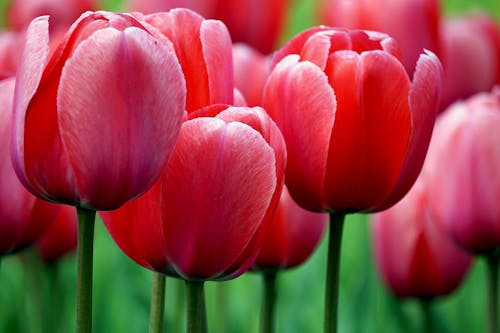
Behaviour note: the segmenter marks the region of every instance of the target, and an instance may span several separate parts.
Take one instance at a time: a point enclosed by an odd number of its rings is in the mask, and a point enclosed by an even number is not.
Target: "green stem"
[[[331,212],[330,217],[329,244],[328,245],[327,272],[326,281],[325,300],[324,333],[333,333],[337,332],[338,312],[338,298],[339,282],[340,258],[342,234],[345,216],[345,214]]]
[[[166,279],[165,275],[157,272],[153,272],[152,277],[152,286],[151,299],[150,310],[149,333],[158,333],[162,332],[164,316],[165,300],[165,295]]]
[[[87,209],[81,207],[77,207],[78,221],[77,265],[77,306],[76,329],[77,333],[88,333],[92,332],[92,306],[93,262],[93,245],[94,239],[95,211]]]
[[[261,318],[261,333],[274,333],[274,316],[276,300],[276,281],[277,275],[274,271],[270,273],[263,273],[263,280],[264,284],[263,293],[263,298]]]
[[[434,333],[437,332],[436,329],[432,312],[432,299],[421,299],[420,302],[422,314],[423,324],[423,328],[422,332],[430,333]]]
[[[490,255],[486,257],[487,263],[487,279],[488,301],[488,306],[487,329],[487,333],[496,333],[498,328],[498,280],[499,260],[499,256],[495,253]]]
[[[206,328],[203,322],[207,322],[203,319],[204,305],[204,281],[190,281],[186,280],[186,284],[187,310],[187,318],[186,333],[199,333],[206,332]]]

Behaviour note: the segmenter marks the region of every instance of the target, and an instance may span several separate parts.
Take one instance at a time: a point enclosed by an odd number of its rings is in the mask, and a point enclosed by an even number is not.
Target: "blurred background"
[[[28,249],[20,253],[3,257],[0,263],[0,332],[74,332],[76,272],[75,255],[71,254],[56,262],[48,265],[42,262],[34,250]],[[402,301],[394,298],[383,285],[373,264],[369,233],[369,222],[366,215],[353,215],[347,217],[342,248],[339,311],[339,332],[422,332],[421,315],[418,302],[411,300]],[[131,261],[117,248],[100,221],[96,225],[94,276],[94,332],[146,332],[148,327],[151,273]],[[295,269],[281,273],[278,278],[278,297],[276,315],[276,332],[321,332],[323,323],[323,297],[326,254],[326,236],[315,253],[305,264]],[[261,276],[254,273],[247,273],[232,281],[206,284],[209,331],[214,332],[258,332],[261,296]],[[485,263],[477,259],[461,287],[453,294],[433,303],[432,312],[440,332],[484,332],[486,292],[484,284]],[[184,282],[167,278],[165,332],[180,332],[184,331]],[[283,41],[303,29],[315,24],[315,0],[295,0],[289,15]],[[496,0],[448,0],[442,2],[444,15],[453,15],[467,11],[482,9],[500,20],[500,2]],[[101,5],[104,9],[119,10],[123,2],[118,0],[107,0]],[[0,13],[5,13],[6,0],[0,0]],[[0,15],[0,25],[4,24],[5,17]]]

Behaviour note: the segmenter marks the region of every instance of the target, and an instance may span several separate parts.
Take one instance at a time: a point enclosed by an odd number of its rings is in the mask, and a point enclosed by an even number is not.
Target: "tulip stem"
[[[77,333],[88,333],[92,332],[92,295],[93,273],[93,245],[94,239],[95,211],[80,207],[77,207],[78,223],[77,263],[77,306],[76,329]]]
[[[499,259],[498,253],[495,252],[490,255],[486,257],[487,263],[487,279],[488,301],[488,306],[487,333],[496,333],[498,326],[498,281]]]
[[[157,272],[152,272],[152,287],[150,308],[149,331],[151,333],[158,333],[162,332],[164,316],[165,301],[165,297],[166,279],[165,275]]]
[[[204,302],[204,281],[190,281],[186,280],[186,284],[187,312],[187,318],[186,333],[202,333],[207,331],[206,326],[206,318],[204,313],[205,309]]]
[[[423,328],[422,332],[431,333],[435,333],[436,331],[434,323],[434,320],[432,312],[432,299],[426,299],[428,298],[424,299],[421,299],[420,302],[422,314],[423,324]]]
[[[338,314],[338,302],[339,280],[341,246],[341,244],[343,227],[345,218],[345,214],[333,212],[330,212],[330,219],[329,242],[328,246],[327,269],[325,297],[325,305],[324,328],[324,333],[333,333],[337,332]]]
[[[277,276],[276,272],[267,272],[262,274],[263,278],[263,298],[261,318],[261,333],[274,333],[274,318],[276,299],[276,280]]]

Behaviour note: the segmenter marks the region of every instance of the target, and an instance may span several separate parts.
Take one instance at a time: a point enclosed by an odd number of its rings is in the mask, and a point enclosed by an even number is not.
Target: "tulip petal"
[[[288,164],[286,174],[286,182],[291,195],[302,207],[314,211],[321,211],[323,207],[320,203],[324,200],[318,197],[323,191],[329,142],[334,120],[336,116],[336,101],[334,92],[320,68],[308,61],[298,62],[299,58],[296,54],[285,58],[279,63],[271,74],[266,85],[263,102],[264,106],[283,133],[287,147]]]
[[[337,96],[338,108],[330,145],[324,195],[330,201],[326,204],[332,209],[343,212],[368,211],[388,196],[397,181],[407,149],[411,127],[408,97],[410,86],[409,78],[400,62],[394,57],[382,51],[373,51],[365,52],[360,55],[351,51],[340,51],[332,54],[326,72]]]
[[[232,44],[230,35],[226,27],[221,21],[211,20],[204,20],[201,25],[200,32],[200,37],[208,78],[208,84],[210,95],[209,104],[218,103],[233,104],[233,89],[234,85],[232,51]]]
[[[49,44],[48,17],[45,16],[34,19],[29,26],[26,35],[26,41],[22,55],[18,67],[18,73],[16,79],[16,85],[14,101],[13,127],[11,156],[16,173],[21,181],[31,192],[36,193],[27,176],[24,159],[25,151],[24,141],[25,129],[25,122],[28,106],[36,91],[40,82],[44,68],[48,60],[49,52]]]
[[[421,55],[417,65],[410,91],[409,100],[411,115],[412,128],[408,150],[397,184],[390,195],[376,210],[383,210],[391,206],[401,199],[411,188],[419,174],[424,161],[432,134],[436,117],[441,94],[442,70],[440,63],[436,56],[428,50],[425,55]]]
[[[222,120],[214,118],[198,118],[184,123],[173,155],[162,177],[164,189],[164,232],[168,246],[171,261],[180,275],[186,278],[217,278],[241,254],[261,224],[276,186],[275,156],[272,150],[259,133],[244,124],[233,122],[227,124]]]
[[[128,28],[122,32],[111,28],[99,30],[78,45],[71,58],[67,60],[61,76],[58,97],[58,112],[61,136],[73,170],[81,197],[80,204],[101,210],[117,208],[126,201],[145,192],[159,176],[173,148],[183,114],[185,93],[181,69],[174,55],[143,30],[136,28]]]

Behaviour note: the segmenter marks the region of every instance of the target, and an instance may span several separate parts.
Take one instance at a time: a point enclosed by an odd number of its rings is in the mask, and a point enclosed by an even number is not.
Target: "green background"
[[[0,332],[74,332],[74,317],[76,264],[74,256],[68,256],[56,265],[48,266],[41,264],[36,254],[28,250],[18,255],[2,258],[0,265]],[[348,216],[345,227],[341,258],[339,332],[418,332],[422,330],[419,303],[414,300],[398,300],[392,297],[380,281],[372,261],[368,228],[369,222],[365,215]],[[124,255],[112,241],[99,220],[96,229],[94,274],[94,332],[146,332],[148,325],[151,273],[135,264]],[[299,268],[281,273],[279,277],[276,323],[276,332],[321,332],[323,319],[323,297],[326,255],[325,238],[311,259]],[[258,332],[261,285],[260,275],[248,272],[236,280],[220,283],[207,283],[207,300],[209,328],[211,332]],[[452,295],[434,302],[432,311],[440,332],[484,332],[486,293],[484,285],[485,277],[485,263],[477,259],[460,289]],[[174,279],[167,279],[165,332],[182,332],[184,323],[183,283]],[[291,11],[285,39],[304,28],[314,24],[314,1],[296,0]],[[500,19],[500,3],[496,0],[482,1],[452,0],[443,2],[443,10],[447,15],[482,8]],[[106,1],[105,8],[110,9],[118,8],[119,1]],[[1,9],[6,1],[0,1]]]

